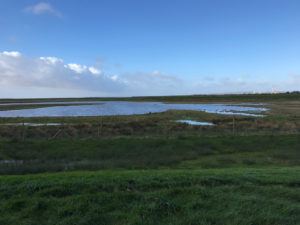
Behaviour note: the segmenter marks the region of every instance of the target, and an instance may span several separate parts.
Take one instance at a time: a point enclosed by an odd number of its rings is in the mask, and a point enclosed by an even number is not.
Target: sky
[[[294,0],[88,0],[51,0],[47,1],[31,0],[1,0],[0,9],[0,98],[37,97],[69,97],[163,95],[243,93],[287,91],[300,90],[300,0]]]

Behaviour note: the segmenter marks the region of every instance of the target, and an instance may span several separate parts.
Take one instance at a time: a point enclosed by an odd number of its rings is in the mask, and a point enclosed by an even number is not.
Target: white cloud
[[[0,97],[61,97],[68,96],[66,97],[91,96],[122,96],[134,94],[134,90],[130,90],[131,86],[127,85],[123,80],[115,78],[118,76],[105,75],[100,68],[94,66],[90,66],[73,63],[65,63],[63,59],[56,57],[45,57],[33,58],[22,55],[19,57],[12,57],[0,52]],[[40,93],[44,90],[43,94]]]
[[[112,75],[110,78],[115,81],[118,79],[118,75]]]
[[[40,92],[43,88],[47,93],[42,95],[55,96],[78,96],[80,92],[81,96],[95,95],[102,96],[114,96],[145,95],[170,94],[175,91],[179,92],[177,85],[178,83],[177,79],[159,72],[143,73],[119,74],[107,75],[102,72],[101,68],[74,63],[65,63],[63,59],[52,56],[35,58],[31,58],[26,56],[12,57],[3,52],[0,55],[0,97],[11,95],[17,97],[7,90],[15,90],[22,98],[23,94],[27,97],[31,92],[33,97],[40,96]]]
[[[21,57],[21,53],[17,51],[13,51],[7,52],[9,51],[5,51],[0,54],[2,54],[6,56],[18,58],[19,57]]]
[[[57,64],[58,63],[63,63],[63,60],[59,58],[55,57],[40,57],[41,60],[48,64],[53,65]]]
[[[95,76],[98,76],[102,74],[101,70],[93,66],[87,67],[89,66],[74,63],[70,63],[63,66],[66,66],[64,67],[71,70],[78,74],[89,73]],[[56,60],[54,59],[58,59],[57,58],[53,59],[55,60],[56,63]]]
[[[101,74],[101,71],[98,69],[92,66],[88,68],[89,72],[93,74],[93,75],[97,75],[96,76]]]
[[[48,14],[53,15],[61,18],[62,14],[50,4],[45,2],[40,2],[34,5],[29,6],[25,8],[25,11],[33,14],[36,15]]]
[[[77,74],[81,74],[86,72],[88,68],[87,67],[87,66],[74,63],[70,63],[70,64],[65,65],[65,67],[77,73]]]

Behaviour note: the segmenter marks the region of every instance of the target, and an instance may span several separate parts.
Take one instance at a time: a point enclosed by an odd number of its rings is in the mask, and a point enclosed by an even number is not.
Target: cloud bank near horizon
[[[256,92],[267,92],[273,89],[281,91],[295,90],[299,90],[300,84],[300,75],[287,75],[285,79],[271,82],[267,80],[259,79],[250,79],[246,78],[234,79],[227,77],[216,79],[212,77],[199,77],[199,80],[193,81],[184,80],[172,75],[165,74],[159,71],[147,72],[131,72],[120,74],[107,74],[103,69],[93,65],[84,65],[72,62],[65,62],[62,58],[51,56],[44,56],[36,58],[28,57],[17,51],[4,51],[0,53],[0,98],[40,97],[65,97],[108,96],[127,96],[150,95],[165,95],[219,93]]]
[[[163,74],[157,71],[146,73],[131,73],[120,75],[114,74],[110,75],[105,73],[102,69],[93,65],[89,66],[72,62],[67,64],[62,58],[51,56],[44,56],[36,58],[32,58],[25,56],[19,52],[15,51],[4,51],[0,53],[0,97],[43,97],[86,96],[118,96],[141,95],[171,94],[177,91],[181,81],[177,78]]]

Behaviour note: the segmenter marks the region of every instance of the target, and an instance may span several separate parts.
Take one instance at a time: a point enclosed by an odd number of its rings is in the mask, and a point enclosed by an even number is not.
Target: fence
[[[134,135],[141,136],[163,136],[186,135],[239,135],[262,134],[289,134],[300,133],[300,123],[295,121],[287,122],[280,122],[276,123],[257,118],[249,118],[251,119],[235,117],[229,118],[225,121],[213,120],[214,126],[193,126],[185,124],[181,124],[174,121],[162,120],[161,121],[133,120],[122,121],[114,118],[104,118],[99,117],[90,122],[82,122],[72,123],[64,121],[62,118],[60,122],[52,122],[31,123],[25,120],[14,123],[1,123],[0,128],[0,138],[24,140],[29,139],[50,139],[48,140],[67,138],[97,138],[121,136],[130,136]]]

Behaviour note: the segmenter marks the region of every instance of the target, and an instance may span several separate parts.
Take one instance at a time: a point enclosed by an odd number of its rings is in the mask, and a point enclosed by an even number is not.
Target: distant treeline
[[[0,103],[28,102],[32,103],[37,102],[41,102],[45,101],[49,102],[64,101],[164,101],[169,102],[167,101],[176,102],[206,102],[210,101],[221,102],[240,101],[247,102],[267,101],[288,100],[300,100],[300,91],[291,91],[293,92],[275,93],[257,93],[253,94],[248,93],[242,94],[214,94],[208,95],[204,94],[198,95],[184,95],[162,96],[147,96],[125,97],[94,97],[72,98],[37,98],[15,99],[0,99]]]

